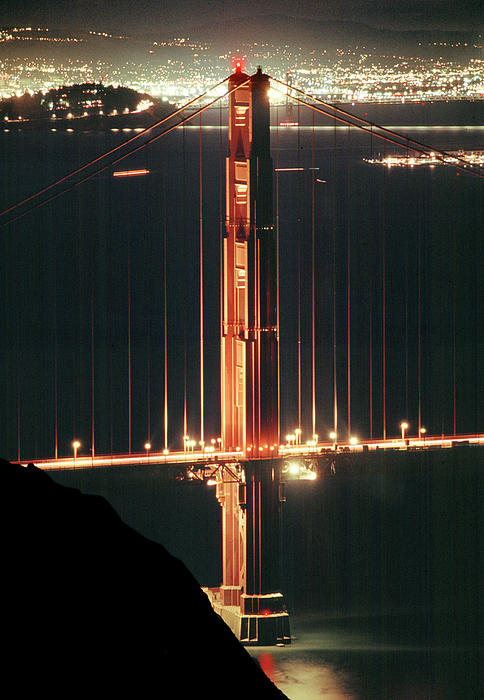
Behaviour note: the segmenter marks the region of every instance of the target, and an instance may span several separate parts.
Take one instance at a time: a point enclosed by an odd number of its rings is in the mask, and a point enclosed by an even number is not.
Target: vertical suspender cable
[[[20,344],[20,325],[17,321],[16,328],[16,345],[17,343],[16,352],[16,389],[17,397],[16,395],[17,409],[17,460],[20,461],[21,455],[21,400],[20,377]]]
[[[301,359],[301,181],[298,175],[297,184],[297,314],[298,336],[297,344],[298,348],[298,430],[301,431],[301,396],[302,392]],[[300,168],[300,106],[298,103],[297,151],[297,167]]]
[[[332,177],[333,185],[333,232],[332,271],[332,294],[333,298],[332,308],[333,316],[332,320],[333,324],[333,429],[335,436],[335,440],[337,439],[338,421],[337,373],[337,340],[336,335],[337,331],[336,306],[336,236],[337,220],[336,195],[336,120],[334,123],[334,154],[332,167],[333,169]]]
[[[261,298],[260,294],[261,288],[260,251],[260,240],[257,234],[257,221],[255,227],[256,237],[255,245],[256,251],[256,319],[257,355],[257,443],[260,450],[261,444],[261,419],[261,392],[262,388],[261,383],[261,320],[260,316],[261,302]]]
[[[128,328],[127,332],[128,336],[127,340],[128,342],[128,452],[131,453],[132,449],[132,402],[131,367],[131,273],[130,268],[131,264],[130,255],[130,232],[129,221],[128,223],[128,241],[127,264],[127,312]]]
[[[81,406],[77,405],[80,395],[80,364],[79,357],[81,345],[81,333],[80,335],[81,321],[80,311],[81,303],[80,287],[81,271],[80,228],[80,218],[79,196],[76,199],[76,217],[75,219],[78,223],[77,230],[75,255],[77,263],[76,270],[76,275],[77,307],[79,315],[76,326],[74,346],[75,348],[75,356],[72,357],[73,361],[73,366],[72,371],[75,378],[75,388],[73,398],[73,413],[72,417],[73,423],[72,438],[77,439],[78,422],[77,417],[78,412]]]
[[[164,321],[163,325],[164,345],[164,448],[168,450],[168,369],[167,348],[168,344],[167,329],[167,212],[166,189],[166,161],[164,161],[164,171],[162,175],[163,219],[163,301]]]
[[[55,424],[54,447],[54,454],[56,460],[58,457],[58,348],[57,325],[57,278],[55,270],[54,272],[54,333],[53,337],[54,351],[54,416]]]
[[[91,375],[91,460],[95,455],[95,302],[95,264],[94,239],[91,244],[90,253],[90,353]]]
[[[405,251],[405,317],[404,321],[405,325],[405,415],[408,419],[409,413],[409,246],[405,245],[404,249]],[[406,181],[406,189],[408,192],[409,184],[409,167],[406,167],[405,177]],[[409,157],[409,151],[407,145],[407,160]]]
[[[187,319],[186,315],[188,306],[187,301],[187,262],[188,256],[186,216],[187,209],[186,204],[186,135],[185,126],[183,123],[182,130],[183,162],[183,190],[182,195],[183,215],[183,243],[184,251],[183,262],[184,268],[183,283],[184,306],[183,329],[183,370],[184,376],[183,423],[183,427],[184,445],[185,439],[188,433],[187,408]]]
[[[420,437],[421,421],[421,351],[421,255],[422,233],[422,223],[420,223],[418,231],[417,260],[417,344],[417,370],[418,374],[417,379],[418,403],[418,434]]]
[[[109,436],[110,454],[112,455],[114,451],[114,435],[113,412],[113,324],[113,313],[108,313],[107,320],[107,337],[109,352]],[[107,280],[109,292],[110,306],[112,311],[114,306],[113,291],[114,286],[113,281],[113,275],[112,266],[109,264],[107,272],[108,276]],[[111,225],[109,228],[109,244],[108,249],[110,253],[113,242],[113,229]],[[109,205],[113,201],[110,198]],[[108,192],[112,191],[110,188]]]
[[[373,291],[372,276],[370,273],[369,284],[369,299],[370,303],[369,306],[369,417],[370,439],[373,439]],[[373,128],[371,125],[370,130],[370,157],[373,158]]]
[[[279,444],[281,435],[280,426],[280,419],[281,403],[280,388],[281,384],[280,379],[280,271],[279,266],[280,262],[279,253],[280,234],[279,225],[279,136],[279,127],[278,106],[276,106],[276,308],[277,335],[278,339],[277,346],[277,374],[278,378],[277,395],[277,404],[278,424],[277,428],[278,442]]]
[[[91,343],[91,351],[90,355],[91,363],[91,457],[94,458],[95,454],[95,330],[94,326],[95,322],[94,301],[94,256],[92,251],[91,254],[91,284],[90,305],[91,327],[91,335],[90,339]]]
[[[350,209],[351,193],[350,160],[349,148],[350,148],[351,127],[348,125],[348,143],[347,166],[347,315],[347,407],[347,422],[348,438],[351,434],[351,207]]]
[[[150,312],[147,318],[146,335],[146,415],[147,423],[146,438],[148,443],[151,443],[151,346],[151,326],[152,318]],[[145,230],[148,234],[144,239],[144,261],[145,267],[152,257],[152,247],[151,245],[152,237],[149,233],[146,218],[146,210],[147,212],[146,201],[147,188],[145,185],[144,194],[144,211],[145,209],[144,226]],[[144,156],[145,169],[149,171],[149,158],[145,149]],[[147,280],[145,280],[145,295],[146,293],[146,286]]]
[[[222,100],[219,103],[219,288],[220,294],[219,303],[220,351],[222,351],[223,333],[223,312],[224,294],[223,290],[224,272],[223,250],[224,234],[223,183],[224,167],[222,140],[223,115],[222,108]],[[223,423],[222,414],[224,408],[220,394],[220,422],[219,435],[222,436],[222,427]],[[224,378],[220,375],[220,387]],[[220,449],[220,442],[217,447]]]
[[[256,342],[250,343],[251,361],[251,388],[252,386],[251,397],[252,406],[251,415],[251,423],[252,447],[254,450],[259,446],[258,439],[258,434],[255,427],[258,425],[258,417],[256,413],[256,398],[259,402],[256,389],[256,383],[259,379],[256,351]],[[258,322],[257,317],[258,289],[258,279],[257,275],[258,267],[257,262],[258,258],[257,243],[257,200],[255,200],[254,205],[253,229],[255,240],[253,248],[253,255],[252,262],[254,273],[254,318],[252,319],[253,327],[253,333],[254,339],[257,339]]]
[[[311,174],[311,391],[312,438],[316,433],[316,404],[315,387],[316,383],[315,362],[315,112],[312,110],[312,122],[311,165],[312,169]]]
[[[372,287],[372,277],[370,274],[369,285],[369,361],[369,427],[370,439],[373,439],[373,332],[372,328],[373,322],[373,301],[372,296],[373,292]]]
[[[457,396],[456,391],[456,369],[457,365],[456,340],[457,295],[456,294],[457,289],[456,280],[457,270],[456,257],[457,253],[456,240],[456,228],[454,225],[453,230],[453,287],[452,310],[452,386],[453,384],[452,393],[453,430],[453,435],[456,435],[456,411],[457,405],[456,400]]]
[[[147,336],[146,340],[147,344],[147,356],[146,360],[147,380],[147,403],[146,407],[147,413],[147,428],[146,435],[148,443],[152,442],[151,441],[151,350],[150,346],[151,342],[151,315],[148,319],[147,330]]]
[[[200,226],[199,230],[200,280],[200,439],[203,448],[204,436],[204,358],[203,317],[203,193],[202,178],[203,174],[202,159],[202,113],[200,113],[199,144],[199,218]]]
[[[384,168],[383,173],[382,222],[382,286],[381,290],[382,296],[382,415],[383,439],[386,439],[386,211],[385,207],[386,193],[386,174]]]

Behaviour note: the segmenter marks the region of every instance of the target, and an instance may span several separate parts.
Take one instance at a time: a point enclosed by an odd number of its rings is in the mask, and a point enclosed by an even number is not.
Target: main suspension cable
[[[228,77],[200,95],[194,98],[184,105],[159,121],[144,129],[140,132],[113,148],[66,175],[42,189],[19,202],[0,212],[0,216],[3,216],[44,193],[105,158],[121,149],[136,140],[139,139],[154,129],[162,125],[185,110],[193,104],[218,87],[227,81]]]
[[[220,100],[228,96],[240,88],[245,86],[250,82],[250,78],[222,95],[216,97],[206,105],[196,110],[165,130],[133,148],[126,153],[113,160],[112,160],[96,169],[79,180],[71,184],[59,192],[52,195],[46,199],[39,202],[20,214],[5,222],[0,223],[0,227],[8,226],[34,210],[52,201],[83,183],[103,171],[138,151],[142,149],[179,127],[191,120],[212,106]],[[44,189],[43,192],[70,177],[72,173],[47,188]],[[95,162],[100,161],[101,157],[91,162],[84,167],[91,165]],[[11,210],[24,203],[22,202],[9,209]],[[194,101],[192,101],[179,110],[178,113],[188,105]],[[0,213],[1,216],[9,210]],[[31,199],[38,195],[32,195]]]

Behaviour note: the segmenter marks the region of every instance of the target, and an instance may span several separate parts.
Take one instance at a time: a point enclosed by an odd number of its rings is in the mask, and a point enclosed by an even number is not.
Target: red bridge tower
[[[229,96],[229,154],[226,161],[226,229],[223,247],[221,361],[222,440],[225,449],[241,448],[246,459],[220,471],[216,493],[223,508],[223,584],[213,597],[213,605],[244,643],[261,644],[290,643],[289,622],[279,584],[280,554],[281,465],[277,457],[279,441],[278,394],[277,257],[273,212],[272,161],[270,155],[270,139],[269,78],[259,69],[251,78],[238,68],[228,81],[231,89],[241,86]]]

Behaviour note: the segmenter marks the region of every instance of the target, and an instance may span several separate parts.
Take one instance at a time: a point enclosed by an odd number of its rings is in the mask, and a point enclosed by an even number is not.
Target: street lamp
[[[77,452],[81,445],[80,441],[76,440],[72,442],[72,446],[74,451],[74,460],[76,460],[77,456]]]
[[[184,435],[183,438],[184,453],[188,451],[189,443],[189,439],[190,439],[188,435]]]
[[[333,450],[336,450],[336,445],[337,435],[335,431],[331,431],[329,435],[330,438],[333,442]]]
[[[144,449],[146,450],[146,456],[148,459],[149,455],[149,451],[151,448],[151,444],[148,440],[144,445]]]
[[[425,427],[421,427],[419,431],[420,433],[420,437],[423,438],[424,444],[425,442],[425,436],[427,431]]]
[[[402,421],[400,425],[401,431],[401,437],[402,441],[405,441],[405,431],[408,429],[409,425],[406,421]]]

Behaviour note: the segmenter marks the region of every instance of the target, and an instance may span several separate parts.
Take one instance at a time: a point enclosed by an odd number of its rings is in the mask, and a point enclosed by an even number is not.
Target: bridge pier
[[[291,642],[289,619],[281,589],[280,542],[281,498],[281,461],[276,459],[249,461],[220,470],[217,483],[217,497],[223,509],[223,581],[220,589],[209,589],[208,593],[214,608],[229,625],[236,636],[246,645],[266,645],[287,644]]]

